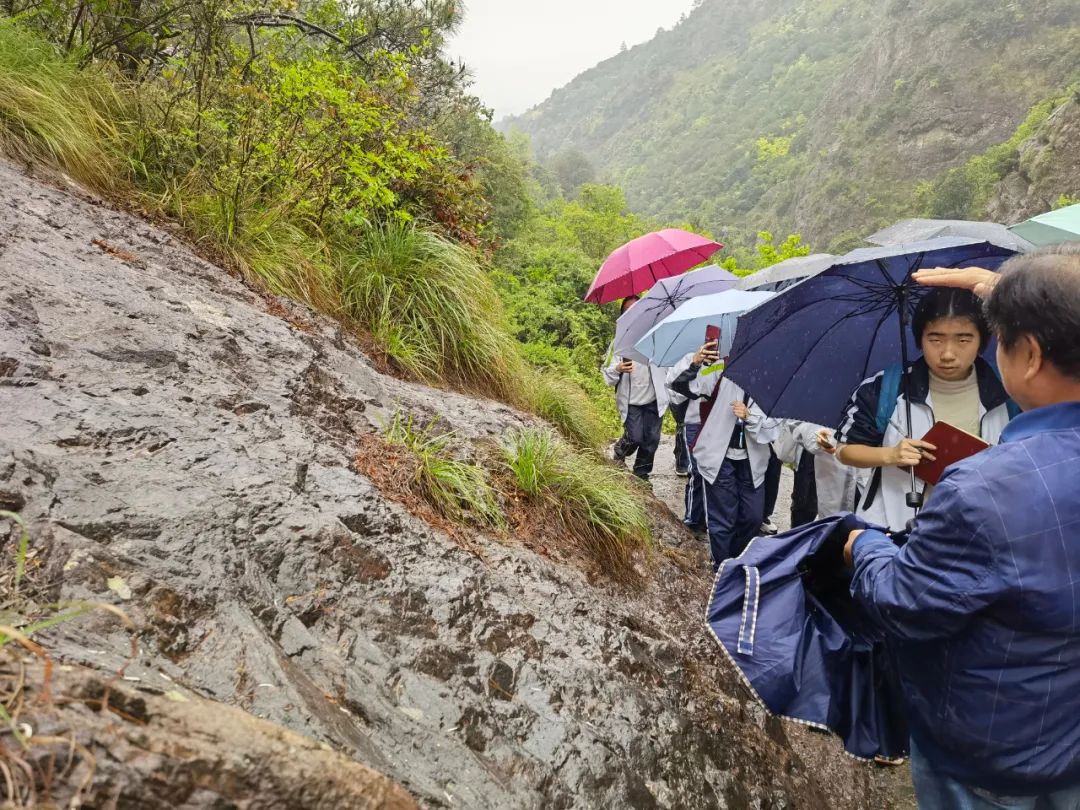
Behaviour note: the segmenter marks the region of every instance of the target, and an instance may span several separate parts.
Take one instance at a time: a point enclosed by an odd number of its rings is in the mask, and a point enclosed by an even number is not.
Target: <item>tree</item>
[[[564,196],[568,199],[574,199],[582,186],[596,181],[596,172],[593,166],[586,156],[580,151],[575,149],[569,149],[558,154],[549,161],[549,168],[554,173]]]

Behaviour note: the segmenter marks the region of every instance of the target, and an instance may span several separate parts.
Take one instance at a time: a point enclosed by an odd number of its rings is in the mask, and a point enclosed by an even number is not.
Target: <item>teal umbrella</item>
[[[1080,204],[1076,204],[1043,214],[1011,227],[1009,230],[1037,246],[1044,246],[1076,241],[1080,241]]]

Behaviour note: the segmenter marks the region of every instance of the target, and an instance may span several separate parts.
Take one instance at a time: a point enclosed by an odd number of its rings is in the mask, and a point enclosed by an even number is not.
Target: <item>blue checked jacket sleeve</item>
[[[894,637],[915,642],[947,637],[958,633],[972,616],[1002,596],[1008,587],[998,561],[1000,538],[994,529],[1000,525],[991,496],[975,475],[945,477],[934,490],[928,506],[921,514],[907,544],[900,550],[880,531],[872,530],[861,535],[853,550],[854,568],[851,592],[873,622]]]

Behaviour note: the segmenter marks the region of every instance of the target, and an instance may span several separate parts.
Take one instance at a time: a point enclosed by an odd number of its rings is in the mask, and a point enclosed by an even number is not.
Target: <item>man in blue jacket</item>
[[[997,275],[976,269],[927,271],[916,276],[921,283],[969,288],[986,298],[986,313],[999,342],[998,361],[1006,389],[1024,411],[1006,428],[1000,444],[947,469],[902,550],[879,531],[852,532],[845,551],[853,570],[852,595],[894,642],[911,720],[913,781],[921,810],[1030,810],[1080,808],[1080,245],[1016,257]]]

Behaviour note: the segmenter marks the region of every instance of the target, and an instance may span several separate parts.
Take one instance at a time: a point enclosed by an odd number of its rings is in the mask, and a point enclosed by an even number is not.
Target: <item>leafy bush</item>
[[[122,107],[119,95],[107,77],[94,71],[80,71],[72,60],[60,57],[51,45],[9,20],[0,19],[0,152],[28,162],[40,161],[62,169],[77,179],[99,189],[113,188],[118,174],[117,145],[118,134],[114,121]]]
[[[504,448],[505,461],[519,489],[533,501],[548,505],[553,516],[567,533],[578,541],[582,549],[596,560],[607,573],[617,575],[628,570],[636,551],[650,549],[652,541],[642,495],[633,479],[624,471],[605,464],[586,453],[572,450],[550,430],[527,429],[511,433]]]
[[[499,529],[505,526],[505,520],[496,493],[484,468],[476,464],[455,458],[453,448],[455,437],[452,433],[436,434],[430,426],[419,430],[411,417],[404,418],[399,410],[387,427],[385,437],[388,443],[406,448],[416,459],[414,482],[422,495],[444,518],[460,523],[470,522]]]

